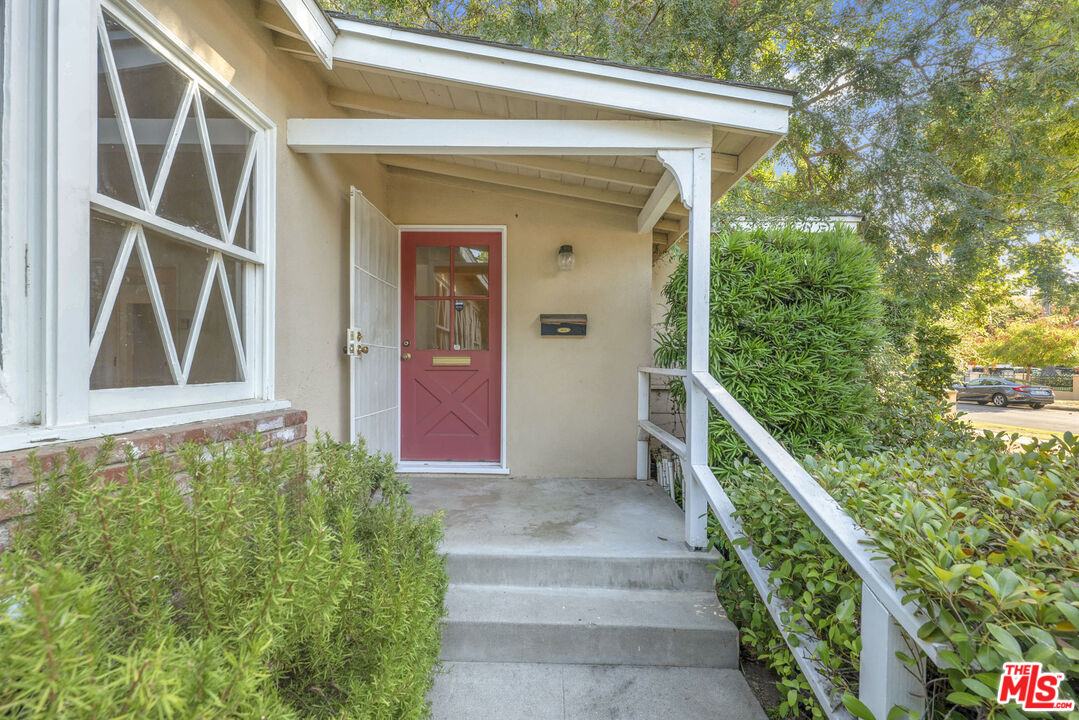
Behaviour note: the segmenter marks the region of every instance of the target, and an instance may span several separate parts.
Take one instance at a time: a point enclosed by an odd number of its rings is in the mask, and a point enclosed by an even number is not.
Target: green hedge
[[[714,235],[711,242],[710,323],[709,363],[711,372],[758,421],[796,455],[815,451],[823,442],[852,443],[867,439],[866,424],[873,411],[874,390],[864,377],[867,364],[882,335],[878,269],[870,249],[848,230],[836,229],[817,233],[785,228],[748,231],[734,231]],[[670,367],[685,366],[687,275],[687,257],[683,252],[663,292],[670,309],[658,337],[657,362]],[[727,423],[716,421],[709,426],[713,463],[727,463],[745,455],[749,450]],[[680,383],[673,383],[672,396],[681,403],[684,392]]]
[[[998,436],[971,437],[943,433],[936,445],[920,444],[862,457],[839,448],[805,460],[806,467],[857,521],[868,529],[882,554],[891,559],[898,589],[917,599],[931,617],[922,637],[948,643],[955,649],[942,655],[954,668],[930,673],[930,718],[1028,717],[1015,706],[1002,709],[994,701],[1003,661],[1040,661],[1048,670],[1079,678],[1079,516],[1079,438],[1067,434],[1065,439],[1029,444],[1019,452],[1006,452],[1009,439]],[[820,652],[827,675],[835,680],[837,690],[857,695],[861,583],[851,569],[767,472],[747,462],[723,481],[759,557],[774,569],[770,576],[794,607],[789,623],[812,630],[823,642]],[[714,543],[724,552],[717,573],[720,599],[742,634],[743,651],[777,670],[784,699],[779,715],[823,717],[766,609],[749,590],[749,579],[718,528],[713,528]]]
[[[263,451],[257,437],[230,447],[187,447],[181,451],[178,472],[164,456],[131,461],[123,482],[103,480],[99,462],[85,463],[72,454],[62,472],[39,478],[37,513],[0,560],[0,710],[4,717],[105,718],[421,718],[429,714],[425,699],[439,652],[446,573],[436,546],[442,533],[439,519],[413,516],[388,458],[320,437],[316,445]]]

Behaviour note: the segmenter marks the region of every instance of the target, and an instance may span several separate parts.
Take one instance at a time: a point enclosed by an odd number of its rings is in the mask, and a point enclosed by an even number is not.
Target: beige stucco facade
[[[396,171],[390,174],[388,215],[397,224],[506,225],[507,459],[511,474],[528,477],[632,477],[635,469],[637,367],[647,363],[650,353],[651,236],[636,233],[634,214],[588,204],[500,192],[492,186],[467,187],[431,181],[418,174]],[[587,335],[582,338],[540,337],[540,313],[587,313]],[[577,266],[570,272],[559,271],[555,257],[561,244],[573,245]]]
[[[145,0],[144,6],[277,125],[276,292],[276,396],[308,411],[309,425],[344,439],[348,432],[349,361],[340,350],[348,321],[349,187],[353,185],[396,224],[495,225],[506,226],[507,464],[511,474],[528,477],[630,477],[634,474],[636,430],[636,367],[649,362],[652,297],[651,235],[636,233],[636,215],[629,210],[477,184],[446,183],[416,172],[389,171],[371,156],[298,155],[287,147],[284,129],[288,117],[337,117],[343,112],[326,101],[326,88],[310,64],[275,49],[270,32],[257,23],[255,1]],[[588,336],[578,339],[540,338],[539,315],[543,312],[588,314]],[[572,272],[559,272],[555,253],[561,244],[573,244],[578,262]]]

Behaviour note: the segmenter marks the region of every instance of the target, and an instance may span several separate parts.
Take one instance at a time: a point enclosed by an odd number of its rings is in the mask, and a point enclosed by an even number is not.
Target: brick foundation
[[[152,453],[174,454],[179,447],[188,443],[225,442],[257,431],[266,445],[292,445],[305,441],[307,433],[307,412],[302,410],[282,410],[141,431],[115,436],[115,444],[108,462],[102,473],[106,475],[120,475],[125,471],[127,454],[130,449],[136,457]],[[0,453],[0,550],[8,545],[11,527],[24,512],[25,503],[19,503],[20,496],[25,498],[34,480],[31,469],[30,456],[34,449]],[[85,460],[96,458],[105,438],[97,438],[78,442],[53,444],[36,448],[36,458],[46,472],[58,462],[62,462],[72,450]]]

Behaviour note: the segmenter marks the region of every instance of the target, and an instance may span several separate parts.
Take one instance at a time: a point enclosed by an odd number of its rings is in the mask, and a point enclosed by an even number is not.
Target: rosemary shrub
[[[93,718],[422,718],[429,714],[425,698],[439,652],[446,577],[443,558],[436,551],[442,528],[438,518],[414,516],[404,499],[405,490],[386,457],[368,453],[362,444],[340,445],[319,434],[316,444],[263,450],[257,436],[231,446],[188,446],[175,457],[130,458],[124,482],[107,482],[99,472],[110,447],[93,463],[71,455],[62,469],[37,476],[37,512],[16,536],[13,549],[0,555],[0,716],[16,717]]]

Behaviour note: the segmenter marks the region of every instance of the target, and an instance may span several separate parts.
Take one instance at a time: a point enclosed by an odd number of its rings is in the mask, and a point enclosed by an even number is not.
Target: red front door
[[[401,372],[401,459],[408,461],[500,461],[501,438],[501,232],[404,231],[401,235],[401,321],[402,325]]]

